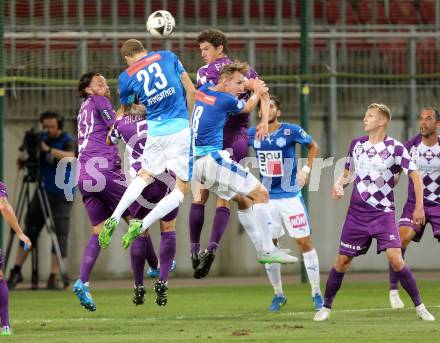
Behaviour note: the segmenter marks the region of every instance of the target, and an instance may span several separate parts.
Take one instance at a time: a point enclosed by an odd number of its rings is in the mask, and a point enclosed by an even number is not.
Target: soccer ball
[[[167,11],[163,10],[158,10],[151,14],[148,19],[146,23],[147,29],[154,37],[159,38],[165,38],[169,37],[172,33],[175,27],[175,20],[171,13]]]

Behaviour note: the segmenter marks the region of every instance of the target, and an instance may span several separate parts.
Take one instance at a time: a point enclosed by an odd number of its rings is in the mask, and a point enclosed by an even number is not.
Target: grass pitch
[[[0,341],[17,342],[70,342],[82,343],[101,342],[264,342],[396,342],[436,342],[440,340],[440,282],[420,281],[419,285],[424,301],[428,308],[439,321],[428,323],[416,319],[415,311],[409,298],[401,290],[401,296],[407,308],[400,310],[389,310],[387,284],[383,282],[353,282],[343,284],[334,304],[332,315],[328,322],[318,323],[312,322],[313,314],[309,285],[284,285],[289,302],[279,313],[273,314],[266,312],[272,297],[271,286],[219,286],[188,288],[173,288],[171,279],[168,305],[162,309],[154,303],[154,291],[149,289],[145,304],[137,307],[131,303],[132,289],[97,289],[92,291],[98,310],[92,314],[83,309],[71,291],[10,291],[10,317],[15,335],[8,337],[0,337]]]

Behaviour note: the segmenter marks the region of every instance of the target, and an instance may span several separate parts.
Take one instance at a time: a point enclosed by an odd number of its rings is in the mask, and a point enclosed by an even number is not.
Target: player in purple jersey
[[[146,230],[141,236],[134,240],[130,248],[131,264],[135,280],[133,302],[134,304],[139,305],[144,304],[145,292],[145,288],[143,284],[143,274],[146,260],[152,269],[150,276],[155,270],[161,280],[168,281],[168,276],[173,264],[173,258],[169,259],[169,254],[166,245],[168,241],[165,239],[161,239],[160,258],[160,262],[161,268],[158,267],[158,262],[150,236]],[[130,178],[135,178],[141,167],[141,160],[143,151],[147,138],[147,125],[145,117],[145,108],[141,106],[143,110],[141,113],[133,113],[125,115],[119,114],[108,136],[107,141],[108,144],[117,144],[120,139],[124,141],[126,148],[126,154],[128,158]],[[175,174],[167,171],[157,176],[157,181],[147,186],[143,191],[138,201],[131,206],[132,218],[141,219],[145,217],[164,196],[171,192],[174,187],[175,181]],[[179,209],[177,208],[171,212],[160,220],[161,238],[166,237],[169,233],[175,231],[175,220]],[[157,294],[156,303],[161,306],[165,305],[167,301],[167,294]]]
[[[430,222],[434,237],[440,241],[440,137],[437,130],[440,126],[440,117],[438,109],[427,107],[420,112],[419,119],[420,134],[409,140],[404,144],[414,162],[420,171],[423,179],[424,189],[424,208],[426,221],[424,225],[415,225],[411,215],[415,208],[416,198],[413,182],[410,180],[408,188],[408,197],[399,222],[399,230],[402,246],[402,255],[404,256],[405,250],[411,241],[419,242],[423,235],[426,224]],[[398,288],[398,277],[390,265],[389,269],[390,289],[389,296],[391,307],[395,309],[403,308],[404,304],[400,298]]]
[[[0,181],[0,212],[7,223],[14,231],[17,236],[25,245],[25,249],[29,250],[32,246],[30,239],[24,234],[19,224],[14,211],[8,201],[7,196],[7,191],[4,183]],[[8,292],[8,287],[3,274],[3,256],[0,248],[0,313],[1,329],[0,336],[8,336],[12,335],[12,331],[10,327],[9,319]]]
[[[218,81],[221,69],[224,65],[234,63],[227,55],[228,52],[227,39],[224,33],[219,30],[213,29],[209,29],[200,33],[197,39],[201,52],[201,56],[206,64],[197,71],[197,88],[209,83],[216,85]],[[229,116],[223,130],[223,149],[230,151],[232,160],[239,163],[247,157],[248,147],[248,140],[247,129],[249,122],[249,113],[238,116]],[[204,220],[205,205],[209,196],[209,192],[205,189],[201,189],[198,197],[193,199],[190,211],[189,220],[191,248],[191,261],[195,271],[200,262],[199,256],[200,248],[200,238]],[[221,235],[218,234],[224,232],[228,224],[230,215],[229,202],[217,196],[216,205],[216,209],[211,230],[211,235],[208,246],[207,252],[211,254],[215,254]],[[254,82],[258,79],[258,75],[252,68],[244,73],[245,85],[245,90],[238,98],[248,100],[254,88]],[[245,220],[253,214],[248,210],[249,206],[245,197],[241,197],[238,202],[239,214],[239,218]],[[247,230],[248,224],[243,226],[250,237],[254,233]]]
[[[96,307],[89,291],[89,278],[100,251],[98,240],[98,235],[102,230],[104,222],[116,207],[126,188],[125,179],[121,170],[121,161],[118,155],[118,146],[107,146],[106,141],[107,134],[115,121],[115,113],[109,100],[110,91],[105,79],[100,73],[90,72],[81,76],[79,83],[78,90],[83,101],[77,117],[78,125],[78,175],[78,187],[81,193],[85,207],[92,225],[92,234],[84,250],[79,278],[75,283],[73,289],[83,307],[90,311],[95,311]],[[129,212],[125,211],[124,217],[129,220]]]
[[[324,298],[324,307],[314,315],[314,321],[323,321],[329,318],[333,301],[342,283],[344,275],[348,269],[354,257],[364,254],[369,250],[373,237],[377,242],[377,253],[385,251],[388,259],[400,282],[411,298],[416,308],[417,317],[426,321],[436,320],[428,311],[422,302],[416,282],[413,274],[402,258],[400,237],[395,220],[394,195],[393,191],[396,181],[396,177],[402,171],[409,175],[414,184],[416,203],[412,216],[415,223],[423,225],[425,221],[425,216],[423,206],[423,184],[421,176],[406,149],[400,142],[386,135],[385,130],[391,118],[391,112],[388,107],[382,104],[370,104],[364,116],[364,129],[369,135],[353,139],[350,146],[344,172],[332,188],[332,197],[339,200],[344,194],[343,187],[349,184],[352,174],[355,179],[350,204],[341,235],[339,253],[334,266],[329,273]]]

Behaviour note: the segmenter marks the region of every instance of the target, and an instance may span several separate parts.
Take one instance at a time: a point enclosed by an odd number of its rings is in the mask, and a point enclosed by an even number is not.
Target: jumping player
[[[118,146],[107,146],[106,141],[107,134],[115,121],[115,113],[109,100],[110,91],[105,78],[101,74],[94,72],[89,72],[81,76],[79,83],[78,90],[83,101],[77,117],[78,125],[78,172],[79,176],[78,185],[87,212],[92,225],[92,234],[84,250],[79,278],[75,283],[73,289],[83,307],[90,311],[95,311],[96,307],[89,289],[89,278],[100,251],[98,236],[103,227],[105,219],[111,215],[126,190],[125,181],[121,168],[121,160],[118,154]],[[129,212],[125,211],[122,216],[129,220]]]
[[[130,247],[131,265],[135,283],[134,288],[133,303],[136,305],[142,305],[145,300],[145,287],[143,284],[143,274],[146,260],[152,269],[160,274],[158,279],[166,282],[174,261],[169,259],[171,255],[166,247],[168,243],[166,237],[170,232],[173,236],[175,229],[175,219],[179,210],[177,208],[160,220],[161,237],[160,258],[160,262],[161,268],[158,268],[158,262],[150,236],[147,231],[137,238]],[[125,144],[129,165],[129,173],[131,178],[135,178],[141,167],[141,161],[143,150],[147,137],[147,125],[145,117],[145,108],[141,106],[143,110],[141,113],[131,113],[126,115],[118,114],[117,118],[109,134],[107,144],[117,144],[122,139]],[[157,181],[147,186],[143,191],[140,198],[130,208],[132,214],[132,218],[141,219],[145,217],[158,202],[174,188],[175,180],[175,175],[167,171],[157,176]],[[167,301],[167,293],[165,288],[164,292],[158,293],[156,297],[156,303],[161,306],[165,305]]]
[[[234,63],[228,56],[228,42],[224,33],[216,29],[209,29],[200,33],[197,39],[205,65],[197,71],[197,88],[207,84],[217,85],[221,69],[224,65]],[[228,116],[223,132],[223,148],[230,152],[232,160],[239,163],[247,157],[248,147],[248,140],[247,129],[249,121],[249,113],[244,113],[237,116]],[[201,188],[198,196],[194,198],[190,210],[189,221],[191,248],[191,261],[195,271],[200,263],[200,238],[204,221],[205,205],[209,197],[208,190]],[[205,259],[213,260],[221,237],[226,229],[228,224],[230,215],[229,202],[217,196],[215,213],[208,246],[202,253]],[[261,247],[258,229],[250,224],[253,220],[249,200],[245,197],[237,197],[239,220],[258,251]],[[258,78],[258,74],[251,68],[244,74],[244,91],[238,96],[245,101],[249,99],[254,88],[254,84]]]
[[[415,226],[411,215],[414,211],[416,200],[413,181],[409,180],[408,197],[399,222],[399,233],[402,244],[402,255],[404,256],[405,250],[411,241],[419,242],[423,235],[426,224],[430,222],[434,236],[440,241],[440,137],[438,134],[438,128],[440,128],[440,117],[438,109],[427,107],[420,112],[419,119],[420,134],[406,142],[405,146],[408,151],[413,161],[417,166],[421,173],[424,186],[424,208],[426,221],[424,225]],[[403,308],[404,304],[400,298],[398,288],[398,277],[390,265],[389,269],[390,291],[389,296],[391,307],[395,309]]]
[[[253,212],[255,219],[252,224],[261,232],[270,232],[270,223],[267,191],[249,171],[241,165],[231,159],[229,153],[223,149],[223,128],[229,115],[242,115],[242,113],[249,113],[256,106],[261,95],[267,92],[266,86],[260,81],[256,86],[255,94],[246,102],[237,98],[244,90],[244,74],[248,68],[246,64],[234,63],[225,65],[221,69],[219,80],[217,85],[208,84],[201,87],[197,92],[196,101],[192,117],[193,143],[195,147],[194,176],[193,193],[198,193],[199,189],[203,187],[214,192],[225,201],[236,200],[239,195],[250,199],[250,207],[254,201]],[[258,252],[258,259],[261,263],[270,262],[292,263],[297,261],[297,259],[274,247],[271,239],[263,242],[263,246]],[[201,278],[207,275],[214,259],[206,252],[201,254],[200,263],[195,270],[194,277]],[[256,130],[256,136],[262,138],[266,134],[267,114],[262,124]]]
[[[373,103],[369,105],[364,117],[364,129],[369,135],[353,139],[350,145],[345,170],[333,187],[331,194],[334,199],[340,199],[344,193],[343,189],[350,181],[352,172],[355,177],[351,200],[345,222],[341,233],[339,253],[334,266],[329,274],[324,295],[324,307],[314,315],[314,321],[323,321],[329,318],[333,301],[353,258],[367,252],[373,238],[377,240],[377,253],[385,251],[388,259],[400,282],[411,298],[416,308],[417,317],[426,321],[434,321],[435,319],[422,302],[416,282],[413,274],[402,258],[400,237],[395,220],[394,195],[393,191],[396,176],[402,171],[409,175],[414,184],[415,206],[412,215],[415,225],[424,225],[425,217],[423,206],[423,181],[406,148],[398,141],[386,135],[385,130],[391,119],[391,112],[388,107],[382,104]]]
[[[320,287],[319,262],[317,253],[312,244],[309,217],[301,195],[301,189],[308,181],[313,162],[318,152],[318,144],[298,125],[277,121],[281,114],[280,102],[277,97],[270,95],[269,136],[263,140],[254,140],[256,128],[249,129],[249,145],[253,147],[256,153],[262,183],[268,190],[270,199],[269,204],[271,213],[274,244],[278,245],[279,238],[283,236],[285,231],[295,240],[303,256],[306,270],[311,287],[312,299],[316,310],[321,309],[323,302]],[[281,265],[277,263],[265,264],[267,274],[275,292],[269,311],[276,312],[288,301],[283,291],[281,276]],[[295,153],[295,144],[300,144],[308,148],[308,159],[307,163],[298,174]]]

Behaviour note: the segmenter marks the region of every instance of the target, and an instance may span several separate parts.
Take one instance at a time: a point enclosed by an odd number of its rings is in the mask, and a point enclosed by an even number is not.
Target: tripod
[[[28,212],[31,200],[30,193],[30,186],[32,182],[36,184],[35,190],[44,218],[44,224],[46,227],[54,248],[56,258],[60,272],[64,287],[66,289],[69,285],[69,279],[61,255],[61,253],[57,237],[55,233],[55,225],[48,197],[41,177],[39,177],[38,168],[32,168],[28,165],[27,173],[23,178],[23,180],[19,194],[16,211],[18,222],[21,223],[25,208]],[[38,267],[38,251],[37,246],[33,246],[31,251],[32,259],[32,273],[31,280],[33,289],[37,289],[39,280]],[[15,233],[11,228],[11,233],[6,251],[4,268],[6,268],[12,248],[15,235]]]

